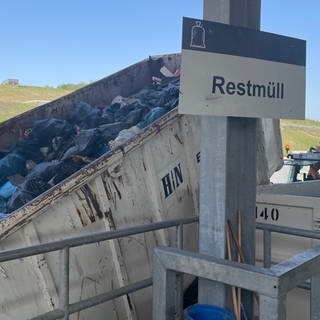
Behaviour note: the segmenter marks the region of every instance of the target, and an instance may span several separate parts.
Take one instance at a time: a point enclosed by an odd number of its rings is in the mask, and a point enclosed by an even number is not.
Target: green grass
[[[68,84],[62,84],[58,86],[57,85],[57,89],[62,89],[72,91],[79,89],[84,86],[86,85],[86,83],[72,84],[66,83]]]
[[[281,120],[281,126],[282,140],[283,146],[289,143],[291,151],[307,151],[311,147],[320,145],[320,122],[313,120],[308,119],[304,120]]]
[[[20,86],[0,85],[0,122],[1,122],[33,108],[40,105],[53,100],[70,93],[84,86],[86,83],[81,83],[77,84],[63,84],[55,88],[47,86],[46,87],[26,86]]]
[[[281,124],[285,125],[288,124],[305,125],[314,126],[318,126],[320,130],[320,121],[308,119],[302,120],[290,120],[282,119],[281,122]]]
[[[2,105],[0,101],[0,122],[4,121],[17,115],[27,111],[37,106],[38,106],[38,104],[26,103],[7,103],[3,105]]]

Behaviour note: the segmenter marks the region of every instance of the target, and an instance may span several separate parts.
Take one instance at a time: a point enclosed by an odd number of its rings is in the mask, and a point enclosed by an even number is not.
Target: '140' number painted
[[[279,217],[279,210],[276,208],[272,208],[270,211],[270,208],[260,208],[256,207],[256,218],[262,218],[267,221],[267,220],[278,221]]]

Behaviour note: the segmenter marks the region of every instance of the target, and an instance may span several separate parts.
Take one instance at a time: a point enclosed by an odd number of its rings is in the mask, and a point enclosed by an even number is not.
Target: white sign
[[[184,18],[180,89],[179,108],[179,113],[222,116],[229,116],[273,118],[304,119],[305,115],[305,72],[306,48],[305,41],[249,29],[212,22]]]

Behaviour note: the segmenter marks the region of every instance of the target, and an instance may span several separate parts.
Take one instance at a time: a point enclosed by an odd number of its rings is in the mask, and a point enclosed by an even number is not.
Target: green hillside
[[[289,144],[292,151],[304,151],[308,150],[311,146],[315,146],[320,145],[320,121],[310,120],[281,120],[281,125],[282,139],[283,145]]]
[[[21,86],[3,85],[3,83],[0,87],[0,122],[12,117],[18,114],[26,111],[32,108],[53,100],[58,98],[71,92],[81,87],[86,84],[78,84],[74,85],[68,84],[61,85],[56,88],[52,87]]]
[[[83,82],[79,84],[63,84],[55,88],[51,87],[20,86],[0,85],[0,122],[12,117],[18,114],[67,94],[85,85]],[[320,145],[320,121],[308,120],[301,121],[297,120],[281,120],[281,129],[283,146],[289,144],[292,151],[308,150],[312,146]]]

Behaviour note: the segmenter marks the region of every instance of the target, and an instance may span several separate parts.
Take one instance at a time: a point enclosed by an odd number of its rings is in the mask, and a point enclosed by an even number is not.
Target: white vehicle
[[[299,182],[311,180],[316,180],[320,178],[317,174],[313,176],[310,175],[310,168],[315,168],[315,171],[318,171],[317,165],[320,161],[320,152],[315,151],[313,152],[309,152],[289,153],[286,158],[284,158],[283,162],[283,166],[280,170],[275,172],[270,179],[271,183],[282,183]]]

